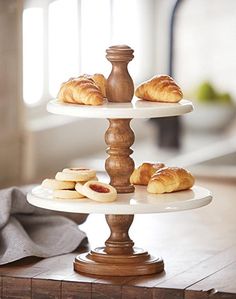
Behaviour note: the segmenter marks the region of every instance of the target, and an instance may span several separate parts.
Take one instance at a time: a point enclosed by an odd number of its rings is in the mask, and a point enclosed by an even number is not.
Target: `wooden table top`
[[[79,252],[45,259],[30,258],[0,267],[0,298],[38,298],[103,299],[135,299],[177,299],[236,298],[236,189],[235,182],[225,182],[205,180],[198,180],[197,183],[213,191],[213,202],[208,206],[195,210],[164,214],[136,215],[130,231],[130,235],[136,246],[144,248],[154,255],[163,257],[165,264],[165,272],[159,274],[136,277],[109,277],[87,276],[74,272],[72,265],[74,258]],[[81,227],[88,235],[90,247],[92,248],[103,245],[109,234],[109,230],[103,215],[91,215]]]

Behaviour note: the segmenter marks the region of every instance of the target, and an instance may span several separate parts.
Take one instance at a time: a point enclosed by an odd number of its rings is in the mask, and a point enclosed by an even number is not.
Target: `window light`
[[[110,66],[108,62],[105,57],[105,50],[110,46],[111,30],[111,13],[110,0],[81,0],[81,45],[82,49],[81,64],[81,73],[89,73],[91,74],[97,72],[106,73],[110,70]]]
[[[138,77],[143,73],[143,62],[141,62],[142,56],[141,58],[140,52],[142,48],[147,47],[147,44],[141,42],[146,40],[145,34],[146,35],[150,34],[147,32],[143,33],[143,23],[142,23],[145,18],[145,12],[142,16],[142,11],[146,4],[141,0],[113,0],[112,19],[113,28],[112,33],[112,44],[126,44],[135,50],[135,63],[130,62],[129,69],[131,74],[133,78]]]
[[[29,105],[33,105],[37,103],[41,98],[43,91],[43,12],[41,8],[29,8],[24,10],[23,15],[23,98],[25,103]]]
[[[78,42],[79,44],[78,7],[78,0],[58,0],[53,2],[49,6],[49,35],[48,39],[49,43],[49,57],[48,61],[49,65],[49,92],[51,96],[55,97],[59,89],[61,83],[74,76],[78,76],[79,72],[79,49]]]

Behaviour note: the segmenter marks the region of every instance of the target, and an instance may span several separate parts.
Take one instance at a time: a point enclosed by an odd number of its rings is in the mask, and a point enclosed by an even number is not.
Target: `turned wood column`
[[[96,248],[88,253],[81,254],[75,258],[74,265],[74,269],[79,272],[97,275],[120,276],[131,276],[151,274],[163,271],[164,267],[163,260],[152,256],[146,251],[140,248],[134,247],[134,243],[129,236],[129,229],[134,219],[134,215],[112,215],[106,215],[106,220],[110,230],[110,235],[104,246]],[[134,162],[130,156],[133,152],[131,147],[134,142],[135,136],[130,126],[131,119],[113,119],[109,119],[109,127],[105,134],[105,141],[108,146],[107,152],[109,156],[104,164],[107,172],[110,177],[110,184],[115,187],[118,193],[130,193],[134,192],[134,186],[130,184],[130,177],[134,169]],[[106,92],[108,101],[115,103],[110,106],[117,106],[117,103],[128,103],[123,106],[129,105],[133,97],[134,91],[133,81],[128,72],[127,65],[133,58],[133,50],[127,46],[123,45],[121,46],[113,46],[107,49],[107,58],[112,64],[112,70],[110,75],[107,80]]]
[[[134,192],[134,187],[130,184],[129,179],[134,169],[134,163],[130,155],[134,152],[129,148],[134,142],[134,134],[130,127],[130,123],[131,119],[109,119],[110,125],[105,135],[105,141],[108,146],[107,152],[110,156],[106,161],[105,166],[106,170],[110,177],[110,184],[115,187],[118,193],[129,193]],[[107,53],[106,58],[112,63],[112,69],[107,81],[106,93],[108,101],[118,103],[131,102],[134,92],[134,86],[133,81],[128,71],[127,66],[134,56],[131,48],[125,45],[110,46],[106,51]]]
[[[134,252],[133,247],[134,243],[130,238],[128,232],[134,218],[134,215],[106,215],[106,220],[110,229],[111,233],[109,238],[108,239],[105,243],[106,247],[104,249],[105,252],[109,254],[119,255],[124,254],[131,254]]]
[[[129,148],[134,142],[135,137],[134,133],[130,127],[130,119],[109,119],[110,125],[108,129],[105,134],[105,141],[108,146],[107,153],[110,155],[107,159],[105,163],[105,168],[107,172],[110,177],[110,184],[115,187],[118,193],[130,193],[134,192],[134,186],[130,184],[130,177],[134,169],[134,161],[129,155],[134,152]]]

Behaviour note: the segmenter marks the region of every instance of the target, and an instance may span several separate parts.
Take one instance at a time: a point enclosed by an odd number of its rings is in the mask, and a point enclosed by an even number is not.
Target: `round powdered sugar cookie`
[[[62,181],[75,181],[73,182],[85,181],[84,179],[85,178],[80,175],[81,174],[72,173],[58,172],[55,177],[57,180]],[[85,180],[87,181],[89,180]]]
[[[54,190],[53,192],[53,196],[54,198],[65,199],[80,199],[85,198],[85,196],[74,190]]]
[[[42,187],[47,188],[52,190],[56,190],[73,189],[75,188],[75,182],[69,181],[61,181],[54,179],[46,179],[41,183]]]
[[[96,171],[92,170],[93,169],[79,168],[65,168],[67,169],[63,169],[63,171],[57,173],[55,178],[58,180],[67,181],[77,181],[75,182],[82,181],[87,181],[91,179],[96,176]]]
[[[77,190],[81,190],[81,194],[82,194],[91,199],[95,201],[102,202],[111,202],[116,200],[117,196],[117,192],[115,188],[108,184],[95,181],[89,181],[86,183],[81,187],[80,186],[78,187],[77,185]]]
[[[92,179],[92,178],[96,176],[96,172],[95,170],[83,167],[78,167],[74,168],[66,168],[61,171],[65,173],[70,173],[80,175],[82,180],[83,177],[83,181],[87,181]]]

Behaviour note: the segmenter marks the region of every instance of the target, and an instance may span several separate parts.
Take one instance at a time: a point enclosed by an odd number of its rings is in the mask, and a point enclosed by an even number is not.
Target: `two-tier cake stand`
[[[107,152],[109,156],[104,166],[110,178],[110,184],[114,186],[118,193],[117,201],[110,203],[99,203],[88,199],[80,200],[54,200],[50,191],[39,186],[35,188],[28,195],[28,201],[32,204],[39,207],[58,211],[84,213],[100,213],[105,215],[111,233],[104,246],[78,256],[74,262],[74,270],[89,274],[118,276],[130,276],[156,273],[164,270],[164,264],[162,259],[151,256],[147,251],[134,247],[134,243],[130,238],[128,232],[135,214],[168,212],[192,209],[207,205],[212,199],[211,193],[207,189],[197,186],[189,190],[159,195],[147,193],[146,186],[134,186],[130,184],[129,178],[134,169],[134,162],[130,156],[133,152],[130,148],[134,141],[135,136],[130,127],[130,121],[134,118],[148,118],[180,115],[191,112],[193,108],[191,102],[183,100],[176,104],[151,102],[143,101],[133,98],[134,86],[127,69],[128,62],[133,59],[133,50],[127,46],[114,46],[107,49],[107,58],[112,64],[112,70],[107,82],[107,94],[108,102],[101,106],[90,106],[67,104],[60,103],[56,100],[52,100],[48,105],[47,110],[52,113],[89,118],[108,118],[110,125],[105,134],[105,140],[108,147]]]

